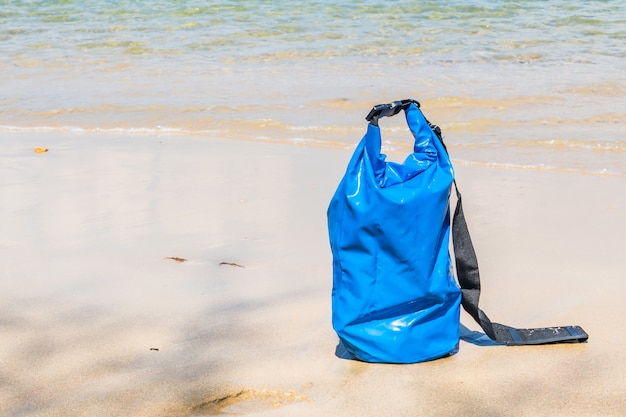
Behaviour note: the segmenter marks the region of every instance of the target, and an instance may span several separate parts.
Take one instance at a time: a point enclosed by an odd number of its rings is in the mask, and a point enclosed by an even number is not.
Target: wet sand
[[[242,141],[210,140],[202,137],[2,132],[0,163],[0,386],[0,414],[8,416],[195,416],[227,414],[266,416],[619,416],[626,415],[626,337],[620,330],[626,307],[623,301],[625,178],[557,172],[456,165],[457,181],[463,193],[465,210],[480,262],[483,287],[481,306],[493,320],[515,326],[581,325],[591,336],[587,344],[532,347],[481,346],[463,341],[456,356],[427,363],[411,365],[374,365],[338,359],[334,354],[337,341],[330,322],[331,258],[326,229],[326,208],[350,156],[350,151]],[[478,330],[465,313],[462,322],[472,331]],[[48,152],[35,153],[35,147],[48,148]]]

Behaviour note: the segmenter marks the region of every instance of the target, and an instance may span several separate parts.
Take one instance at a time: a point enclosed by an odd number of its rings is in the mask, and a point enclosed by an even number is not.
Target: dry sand
[[[374,365],[339,359],[333,355],[337,341],[330,322],[331,258],[326,229],[326,208],[351,152],[269,144],[168,136],[163,137],[4,132],[0,138],[0,353],[0,416],[194,416],[228,414],[268,416],[626,416],[626,336],[623,329],[625,281],[626,179],[544,171],[512,170],[457,165],[456,170],[483,275],[482,307],[493,320],[516,326],[581,325],[591,335],[588,344],[533,347],[478,346],[463,341],[456,356],[417,365]],[[464,324],[477,330],[465,314]],[[50,151],[36,154],[35,147]]]

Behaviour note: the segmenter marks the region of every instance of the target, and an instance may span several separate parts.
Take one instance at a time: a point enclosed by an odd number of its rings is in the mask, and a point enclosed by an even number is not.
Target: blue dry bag
[[[479,322],[489,337],[503,344],[536,344],[586,340],[587,335],[577,326],[536,329],[517,329],[491,322],[477,306],[480,288],[476,259],[463,216],[459,192],[453,230],[457,270],[461,289],[456,283],[449,253],[450,221],[449,199],[454,178],[453,167],[442,141],[439,127],[429,124],[415,100],[405,100],[375,106],[366,118],[369,122],[366,134],[358,145],[328,208],[328,226],[333,259],[332,322],[343,347],[353,358],[367,362],[410,363],[432,360],[449,354],[457,348],[459,341],[460,303]],[[381,151],[381,133],[378,123],[378,117],[394,115],[405,110],[406,121],[414,139],[413,151],[402,164],[387,161]]]

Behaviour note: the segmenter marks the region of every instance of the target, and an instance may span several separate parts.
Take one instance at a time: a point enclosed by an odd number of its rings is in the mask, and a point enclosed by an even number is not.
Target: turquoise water
[[[445,2],[377,1],[66,1],[0,1],[0,131],[114,132],[150,135],[185,134],[236,139],[283,142],[343,149],[353,147],[365,130],[364,116],[374,104],[410,97],[420,100],[427,116],[442,127],[453,157],[462,163],[626,175],[626,3],[619,1],[449,1]],[[410,141],[400,119],[382,121],[386,149],[392,152],[409,150]]]

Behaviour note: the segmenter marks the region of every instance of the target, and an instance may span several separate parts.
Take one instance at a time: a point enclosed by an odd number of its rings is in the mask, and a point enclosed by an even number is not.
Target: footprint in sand
[[[243,415],[268,409],[275,408],[279,408],[284,405],[296,402],[310,401],[310,399],[304,394],[293,391],[272,390],[260,389],[244,389],[233,394],[199,404],[193,407],[188,417],[229,414]]]

